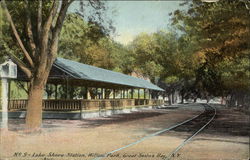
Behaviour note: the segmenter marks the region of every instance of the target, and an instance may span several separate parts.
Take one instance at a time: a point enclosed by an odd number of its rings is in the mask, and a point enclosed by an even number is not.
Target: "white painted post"
[[[9,59],[9,60],[0,65],[0,77],[2,80],[2,124],[1,128],[5,130],[5,129],[8,130],[8,91],[9,93],[8,89],[9,89],[8,79],[13,79],[17,78],[17,68],[16,64],[11,61],[11,59]]]
[[[8,79],[6,78],[2,78],[2,128],[4,129],[8,129]]]

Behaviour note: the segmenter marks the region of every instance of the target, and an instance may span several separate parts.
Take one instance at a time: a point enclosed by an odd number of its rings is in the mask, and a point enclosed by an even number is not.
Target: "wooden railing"
[[[82,106],[82,100],[43,100],[43,110],[80,110]],[[26,109],[28,100],[26,99],[17,99],[13,100],[9,100],[8,109],[11,110],[24,110]]]
[[[8,103],[8,109],[11,110],[21,110],[26,109],[27,103],[27,99],[16,99],[14,100],[9,100]]]
[[[155,99],[135,99],[135,105],[161,105],[165,102],[163,100]]]
[[[84,110],[91,110],[100,109],[98,110],[107,109],[112,109],[121,108],[126,106],[145,105],[159,105],[163,104],[163,100],[156,100],[150,99],[152,100],[144,99],[105,99],[99,100],[101,99],[88,100],[84,99],[74,100],[65,100],[59,99],[61,100],[50,99],[52,100],[43,100],[43,110],[65,111]],[[9,100],[9,104],[8,106],[9,110],[25,110],[27,106],[27,99],[19,99],[15,100]]]
[[[64,111],[68,110],[72,111],[76,110],[80,110],[84,108],[82,101],[83,100],[43,100],[43,110],[66,110]]]
[[[164,104],[164,100],[162,99],[150,99],[148,105],[159,106]]]
[[[112,109],[120,107],[130,106],[134,106],[135,104],[135,103],[134,99],[104,99],[102,100],[82,100],[83,106],[85,106],[84,110],[85,109],[87,110],[98,109]]]

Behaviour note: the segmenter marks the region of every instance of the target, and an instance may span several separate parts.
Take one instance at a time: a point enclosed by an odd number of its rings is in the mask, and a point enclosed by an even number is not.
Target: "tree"
[[[188,10],[175,10],[173,17],[173,26],[177,29],[184,35],[193,41],[198,46],[196,51],[193,54],[194,60],[198,62],[198,66],[195,70],[195,84],[196,90],[198,90],[206,95],[224,96],[230,93],[234,90],[242,89],[247,90],[249,89],[249,63],[246,63],[246,59],[249,59],[250,50],[249,46],[250,34],[249,7],[250,1],[231,1],[221,0],[215,3],[204,3],[198,0],[195,0],[187,2],[182,5],[188,5]],[[231,80],[235,78],[235,82]]]
[[[72,59],[79,62],[86,64],[93,65],[95,66],[128,74],[132,72],[132,68],[133,68],[132,64],[133,58],[129,49],[113,40],[106,34],[102,31],[101,27],[97,24],[91,24],[87,22],[79,15],[75,13],[71,13],[66,16],[64,24],[62,30],[62,36],[60,36],[59,42],[58,55],[65,58]]]
[[[153,83],[155,82],[155,78],[158,77],[159,79],[162,70],[162,66],[161,65],[157,63],[158,56],[155,49],[157,44],[155,41],[154,37],[152,34],[142,33],[136,37],[130,45],[132,45],[130,47],[133,54],[132,56],[134,57],[134,72],[136,72],[143,75],[145,77],[149,78]]]
[[[26,0],[22,1],[8,1],[2,0],[1,5],[5,14],[11,30],[10,34],[12,38],[12,40],[5,42],[5,46],[11,48],[7,42],[12,42],[13,46],[18,46],[16,50],[9,53],[11,57],[22,70],[30,80],[26,121],[26,128],[32,130],[40,129],[42,118],[42,97],[51,67],[57,55],[59,37],[68,8],[73,1],[74,0],[66,0],[60,1],[56,0],[50,1],[30,1]],[[103,10],[103,3],[99,1],[88,1],[97,12],[98,17],[100,17]],[[16,40],[13,43],[13,38]]]
[[[179,35],[172,30],[167,32],[165,31],[159,31],[155,33],[151,34],[147,34],[143,33],[137,36],[131,45],[133,51],[134,61],[134,65],[138,72],[142,74],[146,77],[149,77],[154,84],[156,79],[161,82],[161,87],[165,88],[166,92],[170,99],[174,99],[175,91],[181,91],[184,83],[187,84],[190,80],[194,79],[194,71],[197,66],[197,62],[192,60],[193,52],[197,49],[187,36],[183,35]],[[182,90],[186,92],[187,88],[186,88]],[[183,93],[183,98],[185,94],[183,91]],[[185,93],[189,93],[188,91]]]
[[[102,38],[106,38],[106,36],[103,32],[100,27],[94,25],[98,25],[96,24],[90,24],[83,19],[82,16],[76,13],[71,13],[66,16],[64,24],[62,30],[62,36],[60,36],[59,42],[59,46],[58,53],[59,51],[59,56],[71,59],[87,64],[93,64],[93,60],[92,56],[95,55],[92,53],[88,53],[87,50],[92,47],[97,45],[100,39]]]

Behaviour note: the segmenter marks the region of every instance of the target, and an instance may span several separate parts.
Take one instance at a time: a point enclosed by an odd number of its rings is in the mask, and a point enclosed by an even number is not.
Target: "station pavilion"
[[[129,106],[146,106],[159,105],[163,104],[163,100],[158,99],[158,95],[153,98],[152,99],[151,92],[158,93],[165,91],[163,89],[153,84],[148,81],[143,79],[104,69],[62,58],[57,58],[54,63],[50,72],[48,79],[47,84],[54,85],[55,87],[54,93],[55,95],[54,99],[43,99],[43,110],[66,111],[89,110],[106,109],[110,109],[121,108]],[[9,110],[24,110],[27,105],[27,99],[9,99]],[[75,86],[85,87],[86,91],[86,95],[79,98],[70,98],[68,91],[70,86]],[[58,99],[57,94],[57,85],[66,85],[66,97]],[[17,81],[29,82],[29,81],[23,72],[18,68]],[[89,91],[91,88],[95,88],[95,91],[99,91],[99,95],[94,97],[90,95]],[[105,90],[109,90],[110,92],[107,96]],[[135,94],[137,95],[135,99]]]

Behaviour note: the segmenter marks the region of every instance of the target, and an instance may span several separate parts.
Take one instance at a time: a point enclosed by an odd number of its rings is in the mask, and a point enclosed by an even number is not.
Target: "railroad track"
[[[92,160],[100,160],[108,156],[109,155],[127,148],[146,140],[150,138],[161,134],[170,131],[189,131],[187,132],[193,131],[193,134],[192,134],[188,137],[165,158],[163,159],[165,160],[169,160],[175,156],[179,150],[185,146],[188,143],[199,133],[208,125],[211,123],[216,115],[216,108],[213,107],[207,104],[202,104],[204,108],[204,112],[200,113],[200,114],[193,117],[177,124],[154,133],[144,137],[136,141],[125,146],[112,151],[105,154],[100,157],[97,157]]]
[[[176,155],[178,151],[182,148],[188,143],[199,133],[208,125],[211,123],[216,115],[216,108],[213,107],[207,104],[201,104],[204,106],[205,110],[205,111],[196,118],[184,124],[173,129],[173,131],[183,131],[183,126],[185,131],[195,131],[192,135],[187,138],[177,147],[163,160],[169,160]],[[195,128],[199,128],[198,130]]]

